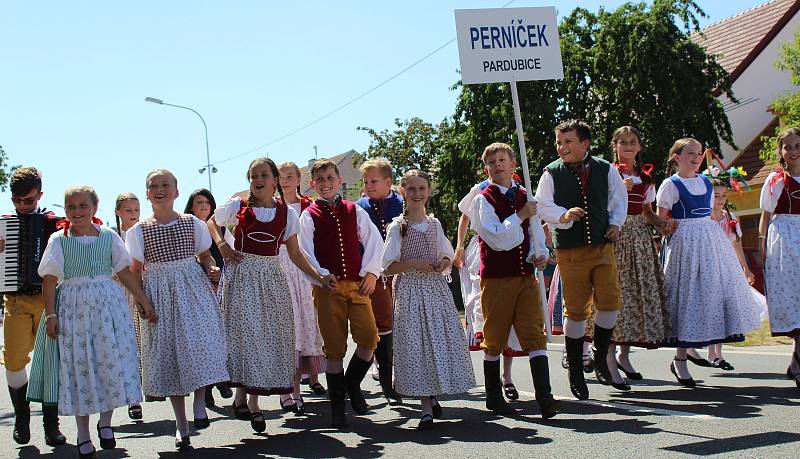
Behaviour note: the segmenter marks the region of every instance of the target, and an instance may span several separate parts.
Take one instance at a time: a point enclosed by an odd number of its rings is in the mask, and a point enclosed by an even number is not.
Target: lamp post
[[[207,172],[208,174],[209,191],[212,191],[211,178],[211,174],[217,172],[217,168],[211,165],[210,160],[210,154],[208,141],[207,126],[205,121],[201,114],[194,109],[189,107],[167,103],[160,99],[150,97],[146,97],[144,102],[147,102],[183,109],[191,111],[198,116],[203,124],[204,129],[206,152],[207,161],[206,165],[198,170],[200,174]]]

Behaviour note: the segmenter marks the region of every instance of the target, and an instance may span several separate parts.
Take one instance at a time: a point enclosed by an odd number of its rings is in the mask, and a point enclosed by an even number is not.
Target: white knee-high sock
[[[188,422],[185,411],[185,397],[181,396],[173,396],[169,398],[175,415],[177,432],[176,433],[176,439],[180,440],[180,437],[188,436],[189,430]]]
[[[18,389],[25,385],[28,381],[27,376],[25,369],[17,371],[12,371],[6,370],[6,378],[8,386],[14,389]]]
[[[501,355],[499,355],[493,356],[486,353],[484,353],[483,359],[486,361],[499,361],[501,357]]]
[[[681,379],[687,379],[691,378],[691,374],[689,372],[686,360],[687,350],[686,348],[676,348],[676,359],[681,359],[680,361],[675,359],[674,365],[676,372]]]
[[[564,329],[564,334],[568,337],[574,339],[578,339],[584,337],[585,333],[586,321],[578,321],[567,318],[565,318]]]
[[[609,329],[613,328],[617,319],[619,312],[618,310],[614,311],[598,311],[595,320],[595,325],[605,329]]]

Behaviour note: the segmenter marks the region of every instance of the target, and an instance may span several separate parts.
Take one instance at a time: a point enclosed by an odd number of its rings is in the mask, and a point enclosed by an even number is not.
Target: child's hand
[[[605,238],[608,240],[612,242],[616,242],[619,240],[620,232],[620,228],[616,225],[609,225],[609,226],[605,234]]]
[[[575,207],[568,210],[565,214],[560,217],[560,223],[564,223],[578,221],[586,215],[586,211],[579,207]]]
[[[220,268],[216,266],[209,266],[207,269],[207,274],[209,278],[212,282],[216,284],[219,283],[221,272]]]
[[[371,273],[367,273],[363,278],[359,285],[359,293],[362,295],[367,296],[371,295],[374,291],[377,278],[375,274]]]
[[[436,264],[426,260],[415,260],[413,264],[413,269],[425,273],[434,272]]]
[[[56,339],[59,332],[59,325],[57,317],[52,317],[46,320],[46,332],[48,336],[52,339]]]
[[[3,253],[5,249],[5,242],[7,242],[3,239],[0,239],[0,253]]]
[[[545,268],[547,265],[548,256],[538,256],[533,259],[533,264],[536,268],[541,270]]]
[[[330,274],[320,277],[319,281],[322,287],[330,290],[335,292],[337,285],[337,280],[335,276]]]
[[[626,178],[628,179],[624,179],[623,182],[627,191],[631,191],[632,190],[634,186],[634,182],[632,178]]]
[[[536,215],[536,201],[527,201],[523,206],[517,213],[517,215],[522,221]]]
[[[239,252],[230,247],[227,243],[224,242],[218,245],[220,253],[223,257],[226,263],[238,263],[243,259],[243,255]]]
[[[433,269],[437,272],[441,273],[448,269],[451,265],[450,259],[444,258],[438,262],[433,264]]]
[[[748,282],[750,286],[754,285],[755,281],[755,277],[753,273],[748,269],[745,269],[745,275]]]
[[[464,263],[465,253],[465,249],[462,247],[457,247],[455,251],[455,256],[453,261],[453,265],[458,268],[459,268],[463,267]]]
[[[665,222],[665,223],[663,235],[668,236],[674,233],[677,229],[679,225],[679,221],[674,219],[670,219]]]
[[[157,313],[151,303],[148,301],[147,303],[139,305],[139,312],[140,316],[147,320],[148,322],[152,323],[156,323],[158,319]]]

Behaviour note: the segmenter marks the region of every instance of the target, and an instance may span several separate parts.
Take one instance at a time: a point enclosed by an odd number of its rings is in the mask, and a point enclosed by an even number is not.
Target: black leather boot
[[[21,387],[16,389],[9,386],[8,389],[15,415],[15,422],[12,436],[15,442],[19,444],[27,444],[30,440],[30,405],[26,398],[28,384],[27,383]]]
[[[589,398],[589,391],[584,378],[582,356],[583,358],[583,346],[584,338],[571,338],[565,336],[565,347],[567,352],[568,370],[570,389],[574,396],[579,400],[585,400]]]
[[[389,404],[392,405],[402,404],[402,398],[395,390],[393,386],[393,379],[392,375],[393,371],[392,351],[393,345],[393,337],[391,333],[379,336],[381,337],[374,354],[378,364],[379,374],[379,380],[383,394]]]
[[[486,408],[495,413],[501,415],[507,415],[515,413],[516,410],[507,403],[502,393],[502,385],[500,377],[500,360],[492,361],[483,360],[483,363],[486,395]]]
[[[595,325],[594,330],[594,345],[592,349],[594,357],[593,360],[593,366],[597,380],[604,385],[610,385],[612,381],[612,377],[606,359],[613,332],[613,327],[610,329],[603,328]]]
[[[552,396],[549,374],[549,366],[547,356],[539,356],[529,359],[535,392],[535,396],[543,419],[550,419],[561,411],[561,404]]]
[[[338,429],[345,428],[348,424],[345,413],[345,377],[344,373],[326,373],[326,377],[328,385],[328,394],[331,405],[331,426]]]
[[[58,446],[66,443],[66,437],[60,432],[59,425],[58,410],[57,406],[47,406],[43,405],[42,408],[45,443],[49,446]]]
[[[371,361],[366,361],[353,354],[345,373],[345,382],[346,388],[351,405],[354,411],[359,415],[363,415],[369,413],[369,407],[361,391],[360,384],[367,372],[371,366]]]

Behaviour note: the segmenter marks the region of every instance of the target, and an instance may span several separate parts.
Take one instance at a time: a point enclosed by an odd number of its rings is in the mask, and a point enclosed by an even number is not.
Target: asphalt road
[[[329,429],[328,399],[306,394],[308,415],[304,417],[280,413],[277,396],[261,399],[267,422],[267,434],[255,435],[248,423],[230,418],[225,407],[209,412],[211,427],[192,437],[193,451],[180,453],[174,449],[172,412],[168,402],[145,403],[143,422],[129,421],[125,409],[116,411],[114,420],[118,449],[98,452],[100,458],[131,457],[135,458],[312,457],[411,457],[468,458],[546,455],[552,457],[653,457],[687,455],[735,455],[739,457],[800,457],[800,390],[784,376],[790,350],[788,346],[727,349],[726,359],[737,368],[733,373],[691,366],[690,370],[699,384],[695,389],[680,388],[667,368],[672,355],[669,350],[635,351],[632,358],[644,377],[630,393],[623,393],[596,383],[592,374],[589,378],[591,399],[583,402],[575,401],[568,390],[566,372],[560,367],[561,345],[552,343],[550,353],[551,378],[556,396],[564,400],[565,412],[548,421],[541,420],[533,395],[532,383],[526,359],[516,359],[513,374],[522,399],[514,403],[520,414],[505,419],[485,411],[483,387],[477,387],[466,395],[442,399],[445,414],[432,431],[416,431],[420,402],[408,399],[402,406],[389,407],[378,394],[379,387],[368,377],[364,384],[373,413],[362,417],[350,416],[351,429],[342,432]],[[39,408],[33,405],[31,444],[21,447],[12,441],[13,412],[6,391],[0,397],[0,458],[67,458],[78,457],[73,445],[51,448],[44,445]],[[73,418],[61,417],[62,430],[74,446],[75,428]],[[472,353],[478,383],[482,386],[482,367],[479,353]],[[218,403],[224,402],[215,391]]]

